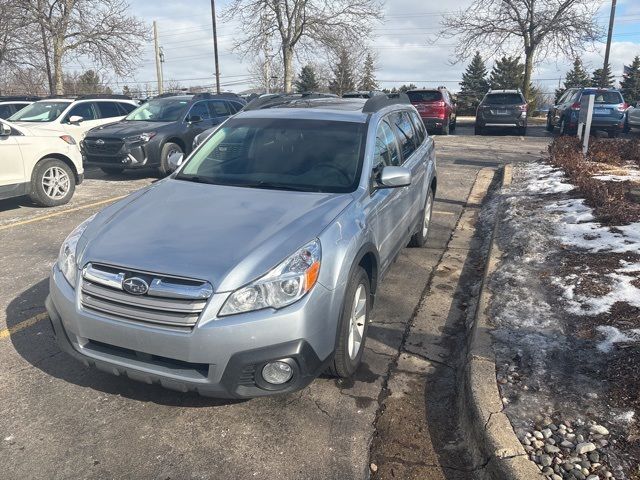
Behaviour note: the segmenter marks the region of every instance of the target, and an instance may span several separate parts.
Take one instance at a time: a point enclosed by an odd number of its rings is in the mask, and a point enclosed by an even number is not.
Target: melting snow
[[[597,344],[597,348],[606,354],[612,350],[616,343],[635,343],[640,342],[640,329],[634,329],[625,331],[621,331],[615,327],[611,326],[598,326],[597,329],[600,333],[604,335],[605,339]]]
[[[527,186],[525,191],[532,193],[544,194],[561,193],[567,192],[572,190],[576,187],[566,182],[566,177],[562,171],[558,169],[555,169],[547,165],[534,165],[536,166],[528,166],[527,169],[530,173],[534,173],[534,167],[537,174]]]

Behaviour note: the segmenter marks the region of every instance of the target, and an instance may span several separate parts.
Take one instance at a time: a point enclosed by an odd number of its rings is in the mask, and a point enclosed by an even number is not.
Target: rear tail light
[[[623,102],[617,106],[618,111],[622,112],[626,111],[629,107],[630,105],[625,102]]]
[[[571,110],[579,111],[581,108],[581,103],[579,102],[575,102],[570,106]]]

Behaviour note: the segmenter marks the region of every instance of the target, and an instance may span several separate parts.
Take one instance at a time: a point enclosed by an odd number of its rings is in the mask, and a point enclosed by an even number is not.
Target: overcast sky
[[[444,85],[456,91],[466,64],[451,64],[454,40],[433,41],[433,35],[438,29],[442,13],[448,13],[469,5],[472,0],[451,0],[444,2],[417,0],[387,0],[385,6],[385,20],[377,26],[369,45],[377,56],[377,78],[381,87],[392,87],[407,83],[428,86]],[[130,0],[132,13],[149,22],[157,21],[165,57],[164,80],[178,80],[184,86],[214,84],[214,73],[210,4],[210,0],[191,0],[180,2],[165,0]],[[635,55],[640,55],[640,0],[618,0],[611,55],[611,62],[614,75],[621,75],[623,64],[629,64]],[[232,41],[240,35],[237,24],[218,21],[221,76],[224,88],[235,91],[241,91],[251,87],[248,71],[249,59],[243,59],[231,51]],[[550,91],[557,87],[559,78],[569,69],[570,60],[562,58],[542,60],[536,67],[533,80]],[[114,81],[114,90],[120,90],[124,84],[141,84],[155,82],[156,77],[152,41],[145,48],[140,68],[131,74],[131,79]],[[603,65],[604,48],[604,43],[591,52],[585,52],[583,59],[590,71]],[[608,22],[610,1],[604,1],[597,19],[605,27]],[[229,0],[216,0],[217,10],[223,10]],[[81,65],[71,65],[72,69]]]

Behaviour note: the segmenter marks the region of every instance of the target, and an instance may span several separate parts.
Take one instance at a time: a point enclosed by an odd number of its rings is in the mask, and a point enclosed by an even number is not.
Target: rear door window
[[[442,93],[439,91],[408,91],[407,94],[411,102],[429,102],[442,100]]]
[[[600,104],[619,104],[624,102],[622,96],[619,92],[613,91],[606,91],[602,92],[595,92],[595,98],[594,102]]]
[[[10,104],[6,104],[4,105],[0,105],[0,118],[5,119],[9,117],[14,113],[12,108]]]
[[[114,102],[97,102],[98,107],[100,112],[100,118],[109,118],[121,116],[123,115],[118,108],[117,104]]]
[[[417,149],[422,144],[425,139],[427,135],[426,129],[423,122],[420,118],[415,112],[411,112],[410,115],[414,128],[416,132],[416,141]]]
[[[227,103],[230,110],[231,114],[234,114],[238,112],[242,109],[243,105],[237,102],[228,101]]]
[[[391,119],[392,123],[395,128],[398,140],[404,160],[408,159],[415,150],[416,149],[415,138],[415,133],[410,119],[407,112],[398,112],[391,114]]]
[[[212,117],[223,117],[231,115],[231,112],[225,101],[217,100],[212,100],[208,102]]]
[[[119,114],[122,115],[127,115],[137,108],[137,106],[131,104],[119,102],[116,102],[116,104],[121,113]]]
[[[387,166],[400,166],[400,153],[396,139],[396,138],[390,126],[386,121],[382,121],[378,127],[376,135],[376,140],[373,164],[375,168],[380,164]]]

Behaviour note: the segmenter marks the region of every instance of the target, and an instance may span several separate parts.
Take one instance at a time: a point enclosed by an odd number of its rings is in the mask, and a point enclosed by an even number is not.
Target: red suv
[[[407,94],[411,102],[416,108],[428,130],[436,129],[440,134],[447,135],[451,131],[455,130],[456,124],[456,105],[446,87],[439,87],[436,89],[417,89],[408,91]]]

